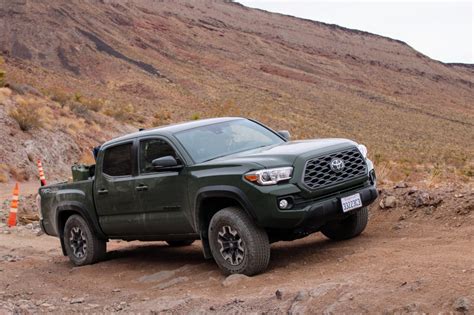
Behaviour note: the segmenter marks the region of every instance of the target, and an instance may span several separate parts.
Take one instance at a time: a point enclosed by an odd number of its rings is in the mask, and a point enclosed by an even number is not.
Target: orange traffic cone
[[[19,196],[19,185],[17,182],[16,184],[13,191],[13,196],[11,202],[10,212],[7,224],[8,224],[9,227],[14,226],[16,226],[17,222],[17,215]]]
[[[41,184],[41,186],[46,186],[46,181],[42,165],[41,160],[38,159],[37,161],[37,165],[39,173]]]

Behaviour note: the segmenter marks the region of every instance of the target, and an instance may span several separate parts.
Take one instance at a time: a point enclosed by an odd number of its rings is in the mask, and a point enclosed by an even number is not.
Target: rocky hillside
[[[149,127],[169,122],[225,115],[241,115],[259,119],[275,128],[289,129],[296,138],[317,137],[348,137],[367,144],[371,156],[385,173],[401,178],[420,170],[435,176],[442,170],[472,180],[474,148],[474,74],[470,66],[437,62],[416,51],[401,41],[345,28],[247,8],[237,3],[222,1],[154,1],[150,0],[60,1],[0,0],[0,51],[5,61],[6,79],[13,89],[13,101],[25,91],[17,88],[19,84],[32,86],[46,102],[45,119],[54,120],[50,112],[61,109],[82,120],[82,124],[71,136],[74,148],[68,149],[59,143],[71,143],[64,128],[59,131],[38,126],[26,132],[8,122],[14,138],[23,142],[32,140],[36,150],[68,152],[75,157],[66,158],[64,165],[81,156],[90,146],[106,137],[130,131],[128,125]],[[43,131],[59,138],[57,142],[35,140]],[[0,145],[0,156],[4,161],[10,144],[5,142]],[[23,149],[21,161],[7,163],[29,164]],[[52,167],[59,159],[52,157],[45,160]]]

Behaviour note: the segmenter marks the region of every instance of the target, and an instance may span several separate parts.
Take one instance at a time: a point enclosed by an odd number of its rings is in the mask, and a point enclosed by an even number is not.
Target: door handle
[[[98,192],[99,195],[103,195],[108,194],[108,190],[106,189],[99,189]]]
[[[139,191],[144,191],[148,190],[148,186],[144,185],[138,185],[137,187],[136,185],[136,190]]]

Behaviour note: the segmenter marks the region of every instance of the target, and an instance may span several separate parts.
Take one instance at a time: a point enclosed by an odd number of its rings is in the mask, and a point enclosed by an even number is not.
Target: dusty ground
[[[187,248],[171,248],[160,242],[147,243],[114,241],[109,243],[107,260],[94,265],[76,268],[61,254],[58,240],[45,235],[37,236],[25,226],[0,234],[0,313],[75,312],[109,312],[114,311],[146,313],[355,313],[468,312],[474,308],[474,220],[472,208],[474,193],[472,188],[443,189],[430,191],[432,205],[410,206],[411,199],[403,196],[414,196],[412,187],[400,189],[391,189],[384,192],[384,196],[393,195],[397,200],[397,208],[382,209],[376,204],[371,209],[371,220],[365,232],[358,238],[342,242],[332,242],[317,234],[298,241],[277,243],[272,246],[272,257],[268,271],[264,274],[250,278],[227,279],[222,276],[214,263],[203,259],[199,242]]]

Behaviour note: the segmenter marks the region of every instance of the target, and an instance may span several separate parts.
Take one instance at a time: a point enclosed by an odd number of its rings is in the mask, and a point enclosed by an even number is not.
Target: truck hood
[[[239,165],[253,163],[258,164],[265,168],[294,165],[295,160],[298,158],[307,159],[311,157],[330,152],[357,145],[356,142],[346,139],[327,138],[329,139],[304,140],[298,141],[291,141],[275,146],[266,147],[242,152],[230,155],[202,163],[202,165]]]

